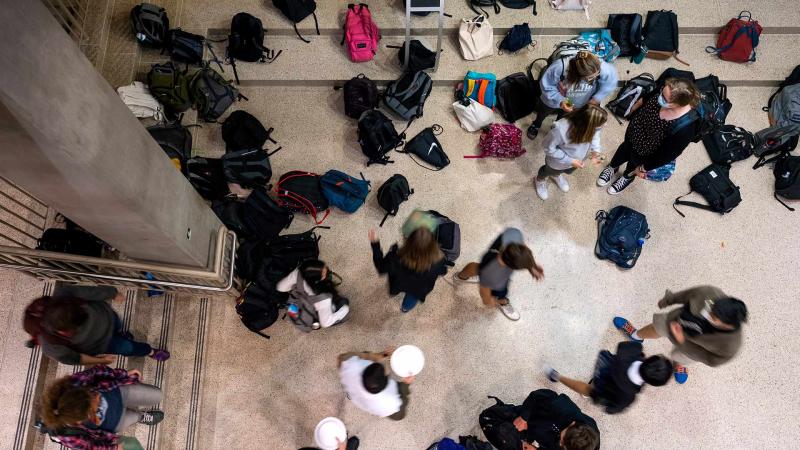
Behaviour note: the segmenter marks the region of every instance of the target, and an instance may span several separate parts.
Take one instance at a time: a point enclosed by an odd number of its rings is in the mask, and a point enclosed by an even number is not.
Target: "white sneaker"
[[[560,190],[565,193],[569,191],[570,187],[567,180],[564,175],[565,174],[560,174],[556,177],[551,177],[551,178],[555,183]]]
[[[513,321],[516,321],[520,319],[520,314],[514,309],[509,300],[506,299],[507,303],[503,304],[498,303],[497,306],[504,315],[509,319]]]
[[[543,200],[547,200],[549,196],[547,184],[547,179],[539,180],[538,177],[534,177],[534,183],[537,195]]]

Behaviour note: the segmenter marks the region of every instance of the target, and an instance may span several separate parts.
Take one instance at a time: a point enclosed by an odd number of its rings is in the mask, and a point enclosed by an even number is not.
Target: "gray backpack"
[[[287,316],[292,323],[300,330],[307,333],[321,328],[318,315],[314,305],[318,302],[330,297],[333,294],[325,293],[314,295],[308,295],[302,286],[306,283],[298,271],[297,279],[295,284],[290,293],[289,308],[287,311]],[[297,312],[293,314],[292,305],[296,306]],[[346,317],[339,321],[337,324],[345,321]],[[345,298],[341,296],[341,300],[347,303]],[[336,299],[332,299],[335,305],[337,303]],[[336,277],[339,275],[332,274]]]
[[[410,122],[415,119],[422,116],[424,104],[430,94],[432,86],[432,81],[429,75],[423,71],[419,71],[414,73],[410,72],[404,73],[400,79],[392,82],[388,85],[385,93],[384,102],[388,109],[392,111],[405,120]]]
[[[231,82],[225,79],[217,72],[206,65],[194,74],[189,85],[189,90],[194,106],[198,113],[198,117],[207,122],[214,122],[225,113],[225,112],[232,104],[238,100],[248,100],[233,86]]]
[[[780,91],[772,100],[770,106],[770,113],[775,120],[777,126],[785,126],[793,124],[800,124],[800,83],[787,86]]]

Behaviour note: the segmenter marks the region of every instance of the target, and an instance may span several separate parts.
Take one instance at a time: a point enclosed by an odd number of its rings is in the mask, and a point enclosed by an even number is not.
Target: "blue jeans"
[[[401,307],[407,311],[415,307],[419,303],[420,299],[417,297],[409,293],[405,293],[402,303]]]
[[[119,318],[115,314],[115,320],[114,333],[106,351],[107,354],[111,354],[127,356],[148,356],[153,349],[149,344],[135,341],[123,335],[123,325]]]

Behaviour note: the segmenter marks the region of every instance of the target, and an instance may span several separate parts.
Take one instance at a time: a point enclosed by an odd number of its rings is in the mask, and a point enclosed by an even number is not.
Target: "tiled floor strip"
[[[186,443],[185,450],[194,450],[195,439],[197,431],[197,426],[202,375],[203,362],[205,343],[205,335],[208,312],[209,298],[201,298],[200,309],[198,317],[198,324],[196,345],[191,394],[191,400]]]

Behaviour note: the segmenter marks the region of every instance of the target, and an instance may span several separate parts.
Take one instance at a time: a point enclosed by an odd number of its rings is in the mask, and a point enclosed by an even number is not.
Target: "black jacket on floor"
[[[402,292],[409,293],[424,302],[426,296],[432,291],[439,276],[448,273],[445,258],[433,264],[428,271],[420,273],[414,271],[403,265],[397,253],[398,249],[397,244],[393,245],[385,256],[378,242],[372,242],[373,262],[379,274],[388,274],[389,282],[389,291],[391,295],[396,295]]]
[[[516,407],[519,415],[528,423],[528,428],[523,434],[523,439],[530,443],[537,441],[540,450],[561,450],[560,441],[560,433],[574,421],[578,424],[585,424],[600,432],[594,419],[584,414],[572,400],[564,394],[560,394],[548,389],[540,389],[530,393],[523,405]],[[601,448],[598,442],[597,449]]]

